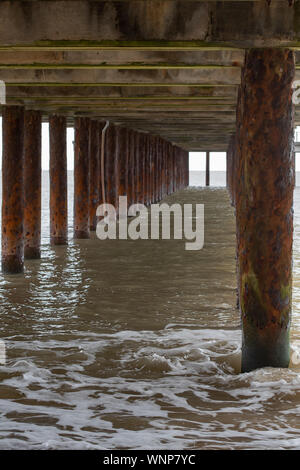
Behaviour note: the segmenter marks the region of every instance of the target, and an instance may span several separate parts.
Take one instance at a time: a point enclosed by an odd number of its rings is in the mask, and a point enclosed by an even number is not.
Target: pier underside
[[[293,128],[300,123],[300,109],[292,103],[293,81],[300,79],[300,1],[175,1],[167,0],[91,1],[55,0],[51,1],[5,1],[0,3],[0,78],[6,91],[6,102],[2,107],[3,133],[2,269],[6,273],[22,272],[25,258],[40,257],[40,156],[41,152],[40,133],[42,120],[50,122],[50,199],[51,241],[53,245],[67,243],[67,223],[66,126],[75,127],[74,208],[74,238],[89,238],[97,223],[96,208],[102,201],[117,205],[118,197],[126,195],[129,203],[143,203],[147,206],[188,185],[188,151],[207,151],[206,185],[209,185],[210,151],[227,151],[227,181],[232,203],[236,210],[237,232],[237,270],[239,298],[243,327],[243,371],[264,366],[288,366],[292,281],[291,276],[293,224],[292,207],[294,174]]]

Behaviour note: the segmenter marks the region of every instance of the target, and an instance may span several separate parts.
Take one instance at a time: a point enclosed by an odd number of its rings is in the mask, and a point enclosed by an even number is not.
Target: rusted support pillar
[[[149,201],[151,205],[154,201],[153,194],[154,196],[154,171],[153,152],[153,135],[149,135],[149,156],[150,172],[149,177],[150,175],[149,188],[149,195],[150,199]]]
[[[171,151],[171,192],[174,193],[175,191],[175,148],[172,144]]]
[[[113,171],[114,175],[113,182],[112,195],[113,193],[113,203],[117,212],[119,209],[119,189],[120,173],[119,146],[120,130],[119,126],[115,126],[114,133],[114,140],[115,138],[114,147],[114,152]]]
[[[134,131],[130,129],[128,129],[127,134],[127,169],[128,167],[127,174],[127,198],[128,206],[132,205],[135,201],[134,200],[134,162],[135,164],[134,157],[135,153],[134,152]]]
[[[41,112],[29,110],[24,112],[24,256],[28,259],[40,259],[41,226]]]
[[[64,116],[52,115],[49,119],[49,133],[50,155],[50,227],[50,243],[53,245],[62,245],[67,244],[67,219],[68,213],[67,190],[67,166],[66,143],[66,119]]]
[[[160,187],[161,171],[160,152],[160,139],[158,136],[156,139],[156,155],[157,153],[156,160],[156,200],[157,202],[161,200],[160,191]]]
[[[140,164],[140,149],[139,145],[140,139],[140,133],[138,132],[134,132],[134,176],[135,198],[135,202],[138,203],[140,202],[141,185]]]
[[[101,174],[100,167],[100,150],[101,144],[100,140],[102,127],[99,122],[95,120],[90,120],[89,151],[89,158],[90,162],[89,175],[89,186],[90,190],[89,194],[90,198],[89,215],[90,230],[95,232],[97,223],[96,210],[98,205],[101,197],[100,194],[100,178]]]
[[[150,202],[150,138],[149,134],[146,134],[145,139],[145,205],[149,206]]]
[[[132,190],[131,183],[131,170],[130,163],[131,165],[130,154],[130,134],[131,130],[130,129],[126,129],[126,166],[127,170],[126,187],[126,192],[128,208],[130,206],[131,202],[131,194]]]
[[[139,163],[140,184],[140,197],[139,202],[143,204],[145,203],[145,151],[145,134],[141,133],[140,132],[139,147],[139,156],[140,154]]]
[[[89,141],[90,119],[79,117],[75,119],[75,147],[74,170],[74,239],[84,239],[89,238],[90,234],[89,213]]]
[[[118,191],[118,197],[127,195],[127,180],[128,176],[127,157],[127,153],[128,149],[127,144],[127,134],[128,132],[126,128],[116,127],[116,151],[118,163],[117,167],[118,169],[117,177],[118,179],[117,185]]]
[[[162,139],[161,146],[161,161],[162,159],[161,168],[161,174],[162,172],[161,179],[161,192],[162,200],[165,196],[166,180],[166,163],[165,165],[166,157],[166,153],[165,155],[166,148],[165,141],[166,140]]]
[[[233,190],[232,192],[233,186],[233,182],[232,184],[233,176],[233,163],[234,153],[235,139],[235,135],[232,135],[230,138],[227,151],[226,162],[226,183],[230,197],[231,205],[233,205]]]
[[[241,126],[238,122],[240,150],[237,179],[241,182],[237,185],[236,202],[237,226],[237,243],[239,282],[239,293],[243,332],[242,347],[242,371],[246,372],[261,367],[289,367],[289,334],[291,315],[292,277],[293,199],[294,177],[292,83],[295,69],[293,52],[282,49],[253,49],[246,52],[245,63],[242,73],[241,94]]]
[[[170,142],[168,142],[168,194],[171,194],[172,192],[172,146]]]
[[[152,201],[152,186],[153,188],[152,181],[152,137],[149,133],[148,138],[148,191],[149,205],[151,205]]]
[[[159,202],[162,198],[162,147],[161,142],[162,144],[162,140],[159,136],[158,139],[157,145],[158,159],[158,200]]]
[[[170,194],[169,193],[169,179],[170,175],[169,166],[169,144],[166,140],[166,165],[165,169],[166,175],[166,195]]]
[[[116,201],[116,149],[116,129],[114,125],[109,125],[109,126],[106,132],[105,151],[105,171],[106,193],[106,201],[110,204],[115,205]]]
[[[185,151],[186,159],[186,182],[185,186],[188,187],[189,185],[189,152],[187,151]]]
[[[173,185],[175,193],[177,190],[177,157],[178,147],[176,146],[172,147],[174,148],[173,153],[174,151],[174,158],[173,162],[174,168],[174,178]]]
[[[24,121],[24,109],[20,106],[2,106],[2,113],[3,148],[2,165],[2,273],[12,274],[23,272],[24,260],[23,218],[23,153]]]
[[[182,190],[184,187],[184,153],[182,149],[181,148],[180,163],[181,175],[180,179],[181,181],[180,186]]]
[[[174,154],[173,158],[174,164],[173,162],[174,167],[173,171],[174,179],[173,184],[174,192],[178,191],[177,190],[177,157],[178,147],[176,146],[174,146]]]
[[[155,136],[153,136],[152,145],[152,154],[153,174],[153,203],[156,203],[157,201],[157,137]]]
[[[210,152],[207,151],[206,154],[206,186],[209,186],[210,184]]]
[[[182,188],[182,155],[183,153],[181,148],[179,149],[178,150],[177,162],[178,170],[178,190],[181,190]]]
[[[153,179],[153,199],[154,203],[157,203],[158,199],[158,151],[157,140],[158,140],[157,136],[154,136],[153,141],[153,172],[154,170]]]

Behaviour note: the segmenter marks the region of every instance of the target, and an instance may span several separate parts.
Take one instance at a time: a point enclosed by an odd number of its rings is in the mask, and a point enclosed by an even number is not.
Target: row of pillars
[[[242,371],[246,372],[261,367],[288,367],[290,358],[289,338],[292,302],[292,254],[293,232],[293,194],[295,174],[293,140],[293,118],[292,87],[295,68],[293,51],[281,49],[253,49],[246,52],[238,98],[235,134],[231,136],[227,153],[227,185],[236,217],[238,300],[242,322]]]
[[[166,196],[188,186],[188,152],[159,137],[79,116],[75,121],[74,173],[74,239],[89,238],[91,230],[96,230],[96,210],[98,205],[104,202],[112,204],[117,208],[119,196],[127,196],[128,204],[139,203],[146,205],[158,202]],[[40,258],[41,228],[41,129],[42,117],[40,111],[26,110],[21,106],[3,106],[2,120],[3,130],[2,191],[2,272],[7,273],[23,272],[24,258],[31,259]],[[67,217],[68,213],[67,194],[66,117],[52,114],[49,119],[50,148],[50,241],[52,245],[67,244]]]

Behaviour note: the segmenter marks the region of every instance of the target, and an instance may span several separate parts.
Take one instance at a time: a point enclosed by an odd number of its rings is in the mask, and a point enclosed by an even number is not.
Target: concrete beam
[[[177,66],[182,67],[191,67],[217,65],[220,66],[242,66],[244,59],[244,49],[228,50],[170,51],[143,51],[126,49],[114,50],[75,50],[69,51],[53,50],[38,50],[32,51],[9,49],[3,50],[0,45],[0,68],[12,67],[25,68],[77,68],[81,67],[92,68],[129,68],[136,69],[148,67],[158,67],[165,68]]]
[[[83,86],[89,85],[114,84],[120,85],[125,84],[132,86],[137,84],[154,86],[158,86],[162,84],[167,86],[203,84],[236,85],[240,83],[240,68],[233,66],[208,66],[198,69],[184,69],[148,70],[126,70],[111,69],[99,70],[95,69],[91,70],[73,69],[48,69],[44,70],[26,69],[20,71],[13,69],[8,69],[0,70],[0,80],[10,84],[22,84],[26,85],[39,83],[43,86],[47,86],[50,84],[59,84],[60,87],[64,84],[75,84]]]
[[[170,48],[183,42],[190,42],[190,47],[211,44],[217,42],[223,45],[248,46],[279,46],[284,43],[291,44],[299,40],[299,24],[298,20],[299,6],[298,1],[293,7],[289,7],[287,0],[278,0],[269,4],[263,1],[235,2],[208,2],[196,1],[192,2],[167,0],[160,2],[154,0],[140,1],[57,1],[47,1],[47,9],[43,0],[35,1],[4,1],[0,3],[0,36],[2,46],[53,47],[99,47],[103,46],[120,47],[122,42],[130,42],[132,46],[144,46],[139,42],[149,42],[149,48],[163,45]]]
[[[7,84],[7,100],[20,99],[31,99],[38,100],[55,98],[56,99],[64,98],[66,101],[73,98],[78,100],[90,98],[91,99],[101,98],[105,99],[116,98],[134,99],[141,98],[156,100],[163,98],[176,98],[180,99],[193,98],[215,98],[237,98],[237,86],[220,86],[195,84],[191,86],[157,86],[153,85],[144,86],[140,84],[136,86],[131,85],[127,86],[94,85],[88,86],[58,86],[54,84],[47,86],[42,86],[42,82],[28,86],[23,86]]]

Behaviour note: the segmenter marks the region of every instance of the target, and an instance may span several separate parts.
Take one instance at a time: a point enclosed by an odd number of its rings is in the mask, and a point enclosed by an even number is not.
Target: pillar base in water
[[[258,331],[256,327],[250,327],[248,324],[246,330],[244,329],[243,335],[242,356],[242,372],[249,372],[255,369],[266,367],[273,367],[286,368],[289,366],[290,358],[289,335],[289,329],[274,327],[268,328],[268,331],[260,330]]]
[[[51,245],[67,245],[68,243],[67,238],[63,237],[51,237]]]
[[[40,259],[41,257],[41,253],[39,248],[35,247],[31,247],[25,246],[24,249],[24,257],[27,259]]]
[[[292,87],[295,70],[294,52],[284,49],[260,48],[247,50],[241,78],[241,88],[237,116],[237,129],[234,156],[234,170],[233,199],[236,207],[237,225],[237,238],[238,278],[240,307],[243,326],[242,371],[245,372],[264,367],[277,367],[286,368],[289,364],[289,329],[291,321],[292,301],[292,254],[293,232],[293,197],[294,181],[293,116]]]
[[[74,233],[74,238],[77,239],[89,239],[90,237],[89,233],[85,231],[75,230]]]
[[[23,273],[24,269],[24,265],[23,260],[19,257],[15,255],[5,255],[3,256],[2,257],[2,272],[5,274],[12,274]]]

